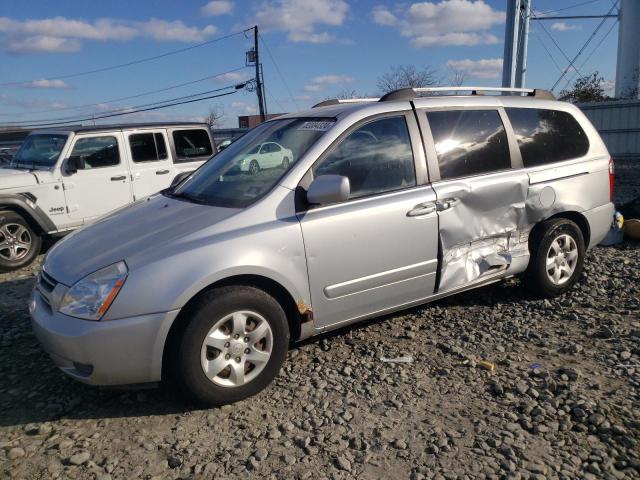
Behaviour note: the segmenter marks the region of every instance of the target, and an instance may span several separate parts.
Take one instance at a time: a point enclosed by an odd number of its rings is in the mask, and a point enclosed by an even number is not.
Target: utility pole
[[[527,58],[527,51],[529,28],[529,22],[531,14],[530,0],[507,0],[507,15],[505,29],[505,37],[502,85],[504,87],[524,87]]]
[[[254,25],[254,43],[255,65],[256,93],[257,93],[259,110],[261,122],[264,122],[266,120],[265,111],[265,105],[263,93],[263,85],[261,71],[261,67],[259,55],[259,38],[258,25]]]

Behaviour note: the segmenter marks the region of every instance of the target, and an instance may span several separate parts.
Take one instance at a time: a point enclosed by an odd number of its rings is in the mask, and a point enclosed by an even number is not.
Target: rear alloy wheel
[[[31,263],[40,251],[41,245],[41,238],[19,214],[9,211],[0,212],[0,271],[6,272],[18,269]]]
[[[562,218],[545,221],[531,236],[529,241],[530,259],[525,278],[530,287],[530,291],[539,296],[546,297],[551,297],[563,294],[574,285],[582,272],[585,250],[584,238],[581,230],[572,220]]]
[[[290,162],[290,161],[288,157],[284,157],[282,161],[282,166],[285,170],[288,169]]]
[[[258,393],[274,379],[285,359],[289,343],[289,330],[287,318],[280,304],[271,296],[258,288],[247,286],[218,287],[202,295],[189,310],[190,319],[179,342],[174,368],[177,378],[192,395],[207,404],[218,405],[236,402]]]
[[[260,167],[257,161],[256,160],[252,160],[250,163],[249,170],[250,174],[253,175],[257,175],[260,171]]]

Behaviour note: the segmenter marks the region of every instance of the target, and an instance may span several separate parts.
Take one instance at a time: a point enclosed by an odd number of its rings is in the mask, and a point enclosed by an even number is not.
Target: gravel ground
[[[413,478],[534,478],[640,478],[640,242],[628,242],[614,247],[598,247],[588,255],[583,279],[571,293],[554,300],[535,300],[514,280],[469,292],[310,340],[292,350],[279,377],[269,389],[246,401],[217,409],[204,409],[166,387],[152,390],[113,390],[88,387],[64,377],[41,350],[30,329],[26,304],[38,265],[0,277],[0,477],[37,479],[182,478]],[[412,356],[412,363],[388,363],[380,359]],[[493,362],[494,372],[482,367],[482,360]]]

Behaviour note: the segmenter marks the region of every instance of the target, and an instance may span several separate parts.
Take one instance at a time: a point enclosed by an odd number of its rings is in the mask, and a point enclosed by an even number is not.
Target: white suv
[[[28,265],[39,253],[42,235],[62,234],[79,227],[109,212],[169,187],[173,181],[193,171],[214,154],[215,146],[208,125],[193,123],[174,123],[170,124],[138,124],[83,127],[35,131],[27,137],[7,168],[0,168],[0,271],[9,271]]]

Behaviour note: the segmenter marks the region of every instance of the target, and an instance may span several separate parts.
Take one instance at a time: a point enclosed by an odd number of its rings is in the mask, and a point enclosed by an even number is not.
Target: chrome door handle
[[[430,201],[425,203],[421,203],[414,206],[411,210],[407,212],[407,216],[412,217],[427,215],[436,212],[436,205]]]
[[[110,181],[119,181],[126,180],[126,175],[120,175],[122,176],[117,176],[111,177]]]
[[[167,174],[171,171],[167,170],[158,170],[157,172],[156,170],[156,175],[162,175]]]

